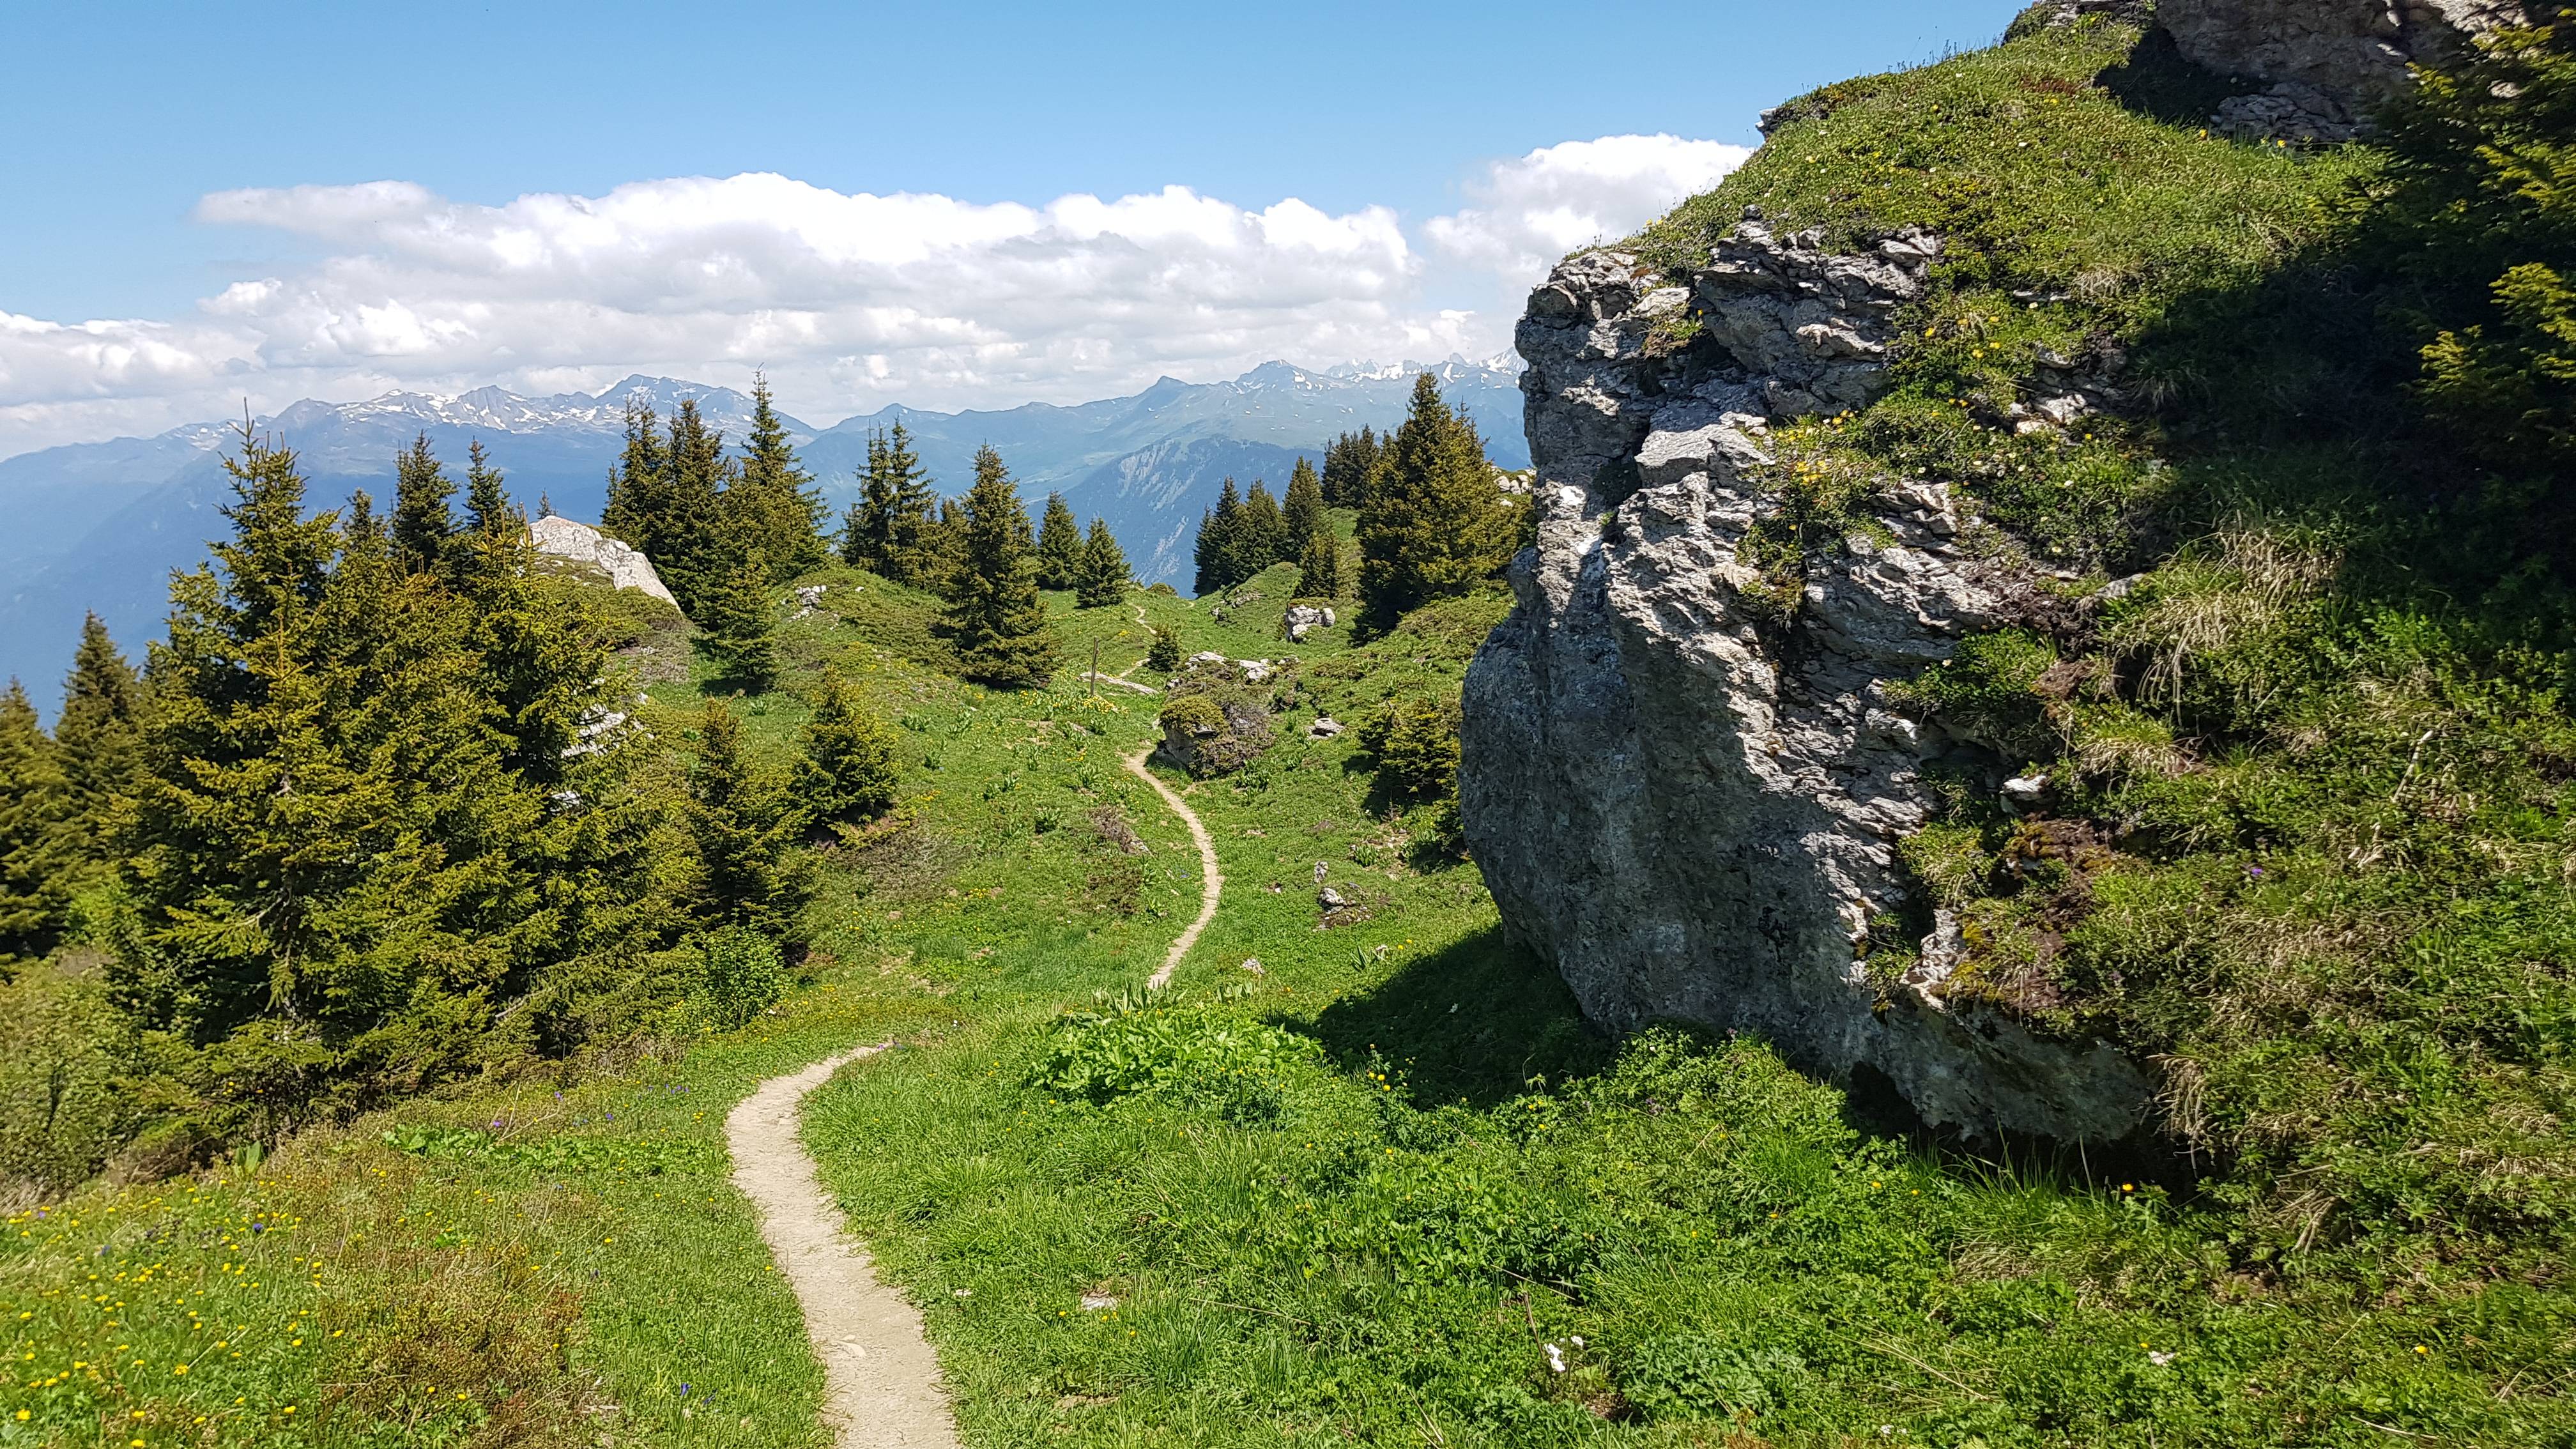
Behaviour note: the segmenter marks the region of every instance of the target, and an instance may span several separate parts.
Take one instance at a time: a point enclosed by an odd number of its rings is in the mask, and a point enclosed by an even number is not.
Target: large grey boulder
[[[1465,682],[1460,788],[1468,841],[1511,933],[1554,962],[1591,1018],[1616,1030],[1668,1017],[1763,1033],[1806,1067],[1845,1081],[1878,1073],[1928,1120],[1982,1134],[2006,1131],[2095,1140],[2124,1136],[2143,1121],[2151,1091],[2141,1071],[2105,1045],[2043,1039],[1976,997],[1953,1002],[1942,989],[1960,952],[1937,928],[1905,982],[1875,981],[1865,957],[1871,922],[1904,903],[1894,844],[1927,820],[1926,764],[1960,749],[1900,707],[1888,688],[1952,653],[1963,635],[2007,621],[2028,589],[2026,569],[1962,543],[1968,522],[1943,487],[1890,479],[1872,530],[1809,559],[1789,638],[1778,637],[1780,589],[1742,558],[1747,532],[1777,504],[1763,487],[1771,421],[1876,395],[1898,306],[1915,294],[1938,242],[1913,233],[1857,255],[1825,254],[1811,238],[1778,239],[1754,223],[1719,248],[1693,286],[1723,352],[1650,355],[1642,342],[1677,292],[1617,251],[1571,258],[1538,290],[1518,331],[1540,516],[1537,544],[1510,565],[1517,606],[1476,655]]]
[[[563,517],[550,515],[535,520],[531,527],[533,546],[539,554],[603,570],[614,589],[633,589],[675,606],[677,601],[660,579],[649,558],[632,546],[602,534],[597,528]]]

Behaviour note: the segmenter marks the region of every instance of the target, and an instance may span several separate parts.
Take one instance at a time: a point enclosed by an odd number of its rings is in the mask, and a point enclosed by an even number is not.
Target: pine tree
[[[1249,579],[1277,563],[1288,560],[1288,532],[1279,505],[1262,480],[1255,480],[1245,498],[1234,542],[1233,582]]]
[[[1329,600],[1339,598],[1341,591],[1340,540],[1330,527],[1322,527],[1310,533],[1299,562],[1300,574],[1295,592],[1297,597]]]
[[[658,418],[648,403],[631,395],[625,405],[625,443],[617,468],[611,473],[601,525],[605,532],[651,554],[644,540],[656,531],[657,521],[666,510],[668,460],[663,446]]]
[[[502,698],[524,671],[476,642],[525,578],[502,551],[525,548],[524,527],[489,463],[476,459],[474,526],[450,542],[448,578],[404,571],[362,497],[346,516],[304,517],[304,483],[292,454],[245,434],[233,471],[232,536],[212,546],[219,565],[174,579],[167,642],[152,651],[146,739],[128,818],[124,887],[138,918],[133,942],[110,967],[110,989],[141,1026],[222,1050],[206,1059],[232,1100],[280,1105],[363,1105],[371,1096],[474,1070],[494,1052],[574,1015],[560,993],[586,970],[595,979],[651,931],[649,857],[617,750],[567,760],[554,748],[535,750],[560,783],[511,768],[507,754],[524,722]],[[595,710],[605,654],[578,629],[531,624],[574,655],[559,668]]]
[[[454,489],[431,451],[425,432],[397,459],[395,505],[390,532],[395,555],[404,568],[415,573],[437,570],[454,525],[449,506]]]
[[[962,675],[979,683],[1016,685],[1041,682],[1053,671],[1058,645],[1036,585],[1031,524],[999,455],[987,445],[975,455],[976,481],[966,497],[948,615]]]
[[[737,473],[725,494],[728,526],[746,536],[755,552],[765,560],[770,583],[784,583],[821,566],[827,555],[820,534],[823,506],[810,474],[798,463],[764,377],[755,377],[753,418]]]
[[[1297,562],[1305,556],[1311,535],[1327,526],[1324,501],[1317,473],[1302,454],[1296,461],[1281,509],[1286,533],[1281,556],[1284,561]]]
[[[722,433],[707,426],[693,398],[683,398],[672,421],[667,457],[667,481],[661,511],[652,522],[652,543],[636,542],[653,561],[685,612],[694,615],[723,572],[736,562],[723,494],[732,471],[724,457]]]
[[[1082,579],[1085,543],[1079,522],[1059,493],[1049,492],[1043,514],[1036,554],[1037,576],[1041,589],[1075,589]]]
[[[716,572],[705,593],[699,610],[700,646],[716,666],[718,684],[746,693],[763,693],[774,684],[777,671],[772,609],[768,593],[768,574],[754,554],[742,550],[730,566]]]
[[[1115,606],[1124,600],[1131,577],[1130,567],[1116,539],[1102,518],[1094,518],[1084,547],[1078,581],[1078,605],[1084,608]]]
[[[696,848],[698,916],[708,927],[745,926],[793,947],[804,943],[803,915],[815,892],[812,862],[794,847],[802,823],[778,784],[747,755],[741,724],[719,697],[706,699],[688,785],[687,823]]]
[[[601,661],[577,603],[531,586],[534,549],[524,514],[511,502],[504,479],[477,441],[469,446],[467,526],[448,545],[449,575],[466,611],[460,642],[479,660],[477,687],[487,707],[489,725],[502,740],[504,766],[532,783],[558,784],[585,725],[607,711],[600,701]]]
[[[117,799],[132,794],[139,765],[146,697],[137,675],[113,643],[103,622],[93,613],[85,618],[81,641],[65,686],[64,703],[53,734],[72,803],[76,848],[92,861],[107,859]]]
[[[73,813],[74,802],[53,741],[47,738],[23,688],[14,679],[0,701],[0,982],[9,979],[19,961],[42,958],[57,944],[68,918],[75,841],[65,827]]]
[[[803,732],[803,752],[795,768],[792,788],[799,805],[813,822],[824,827],[852,825],[886,812],[896,799],[897,771],[894,742],[855,689],[835,669],[825,669],[814,713]]]
[[[936,495],[911,448],[908,430],[899,421],[889,430],[871,434],[860,494],[846,517],[842,545],[844,561],[912,587],[935,587],[938,571]]]
[[[1330,506],[1358,508],[1365,500],[1368,482],[1375,473],[1383,450],[1381,441],[1370,427],[1365,426],[1358,432],[1341,434],[1327,448],[1324,468],[1320,482],[1323,498]]]
[[[1147,667],[1162,673],[1171,673],[1179,668],[1183,659],[1181,644],[1175,632],[1168,626],[1156,625],[1153,629],[1151,639],[1144,662]]]
[[[1512,552],[1519,516],[1496,482],[1472,423],[1446,406],[1428,372],[1418,375],[1407,420],[1396,433],[1361,506],[1359,523],[1361,626],[1374,632],[1391,628],[1402,614],[1435,598],[1463,593],[1499,568]]]
[[[1213,511],[1204,512],[1194,545],[1195,578],[1193,592],[1201,597],[1230,587],[1244,576],[1234,572],[1242,553],[1240,541],[1243,502],[1232,476],[1223,479],[1219,500]]]

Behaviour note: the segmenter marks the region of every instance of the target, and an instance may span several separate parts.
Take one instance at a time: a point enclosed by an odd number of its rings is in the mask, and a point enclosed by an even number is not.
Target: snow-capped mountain
[[[1106,517],[1143,579],[1186,581],[1190,537],[1225,476],[1282,487],[1299,453],[1317,460],[1330,437],[1366,425],[1387,429],[1401,421],[1414,376],[1428,370],[1482,431],[1497,463],[1526,467],[1516,357],[1494,359],[1306,368],[1272,361],[1229,381],[1193,385],[1165,377],[1139,394],[1072,406],[1046,404],[949,414],[893,406],[823,428],[784,418],[801,458],[836,509],[849,500],[871,431],[901,419],[933,477],[948,492],[971,482],[971,455],[986,442],[1001,452],[1031,503],[1060,490],[1081,517]],[[210,421],[151,437],[60,447],[0,460],[0,513],[14,525],[0,535],[0,675],[18,675],[48,709],[86,609],[97,611],[132,652],[161,627],[170,570],[195,566],[224,524],[216,509],[230,496],[221,459],[242,425]],[[315,507],[334,506],[357,488],[388,502],[395,456],[421,433],[460,475],[469,444],[479,440],[532,513],[541,498],[565,516],[595,521],[622,441],[626,402],[639,396],[666,419],[687,396],[734,440],[747,429],[752,399],[737,390],[636,375],[600,393],[526,397],[492,386],[452,396],[397,391],[355,403],[300,402],[250,424],[257,434],[278,436],[301,455]]]

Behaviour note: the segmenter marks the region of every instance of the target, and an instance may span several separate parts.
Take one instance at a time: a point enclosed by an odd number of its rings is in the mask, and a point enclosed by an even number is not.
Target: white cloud
[[[1507,345],[1518,297],[1565,249],[1631,229],[1735,165],[1742,149],[1660,135],[1570,142],[1496,164],[1467,188],[1473,207],[1422,224],[1426,253],[1383,205],[1333,215],[1292,197],[1255,210],[1178,186],[1110,199],[1076,193],[1042,205],[974,203],[932,194],[844,194],[771,173],[637,181],[595,197],[534,193],[496,207],[450,200],[410,182],[226,191],[202,199],[201,222],[279,231],[320,245],[322,261],[228,285],[183,320],[58,323],[0,314],[0,451],[282,405],[304,395],[342,401],[393,386],[452,391],[494,382],[530,393],[595,388],[637,370],[736,384],[765,367],[789,407],[824,422],[895,399],[930,408],[1082,400],[1139,386],[1156,376],[1221,377],[1278,356],[1310,362],[1494,352]],[[1491,307],[1434,307],[1428,295],[1481,274]]]
[[[1558,258],[1579,247],[1628,235],[1688,196],[1707,190],[1752,154],[1742,146],[1658,134],[1617,136],[1558,144],[1490,165],[1486,175],[1466,188],[1476,206],[1427,222],[1424,230],[1436,248],[1456,259],[1488,271],[1536,279]]]

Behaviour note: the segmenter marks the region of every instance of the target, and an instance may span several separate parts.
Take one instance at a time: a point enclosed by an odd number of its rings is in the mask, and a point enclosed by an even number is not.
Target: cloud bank
[[[534,193],[495,207],[450,200],[409,182],[228,191],[202,198],[200,222],[281,232],[320,245],[325,259],[288,275],[237,280],[181,319],[60,323],[0,313],[0,452],[259,409],[311,395],[345,401],[396,386],[451,391],[496,382],[528,393],[594,389],[636,370],[736,383],[765,368],[787,406],[826,421],[895,400],[932,408],[1082,400],[1137,387],[1161,374],[1207,379],[1278,357],[1310,362],[1490,354],[1506,348],[1520,295],[1567,249],[1623,234],[1721,177],[1748,154],[1741,148],[1659,134],[1570,142],[1491,164],[1462,187],[1469,206],[1420,223],[1418,244],[1395,211],[1376,205],[1336,215],[1291,198],[1255,210],[1178,186],[1110,199],[1075,193],[1041,205],[973,203],[935,194],[844,194],[774,174],[636,181],[595,197]],[[1477,307],[1429,306],[1431,292],[1490,299]]]

